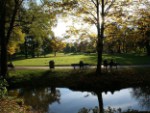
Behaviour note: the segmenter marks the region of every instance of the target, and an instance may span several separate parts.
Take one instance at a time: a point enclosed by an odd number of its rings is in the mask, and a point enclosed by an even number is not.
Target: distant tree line
[[[73,43],[67,43],[66,46],[63,51],[65,52],[63,53],[96,53],[96,49],[95,48],[90,42],[86,41],[82,41],[78,43],[77,42]]]

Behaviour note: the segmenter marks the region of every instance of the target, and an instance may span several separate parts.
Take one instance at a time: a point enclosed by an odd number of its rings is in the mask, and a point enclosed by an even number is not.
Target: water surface
[[[119,91],[115,91],[113,94],[110,92],[105,93],[103,92],[91,92],[83,91],[85,92],[79,91],[74,91],[67,88],[55,88],[48,87],[46,88],[24,89],[9,90],[9,95],[15,95],[19,97],[24,99],[26,105],[32,106],[33,110],[36,110],[49,113],[77,113],[83,108],[85,108],[90,109],[100,105],[101,104],[103,104],[102,108],[106,109],[109,107],[118,109],[119,108],[123,109],[121,110],[125,110],[132,109],[142,111],[150,111],[150,93],[149,88],[138,88],[134,89],[130,88],[126,89],[123,89]]]

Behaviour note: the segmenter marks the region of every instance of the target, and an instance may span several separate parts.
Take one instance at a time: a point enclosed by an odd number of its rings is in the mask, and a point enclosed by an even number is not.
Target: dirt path
[[[31,69],[39,69],[48,70],[49,68],[49,66],[15,66],[15,69],[18,70]],[[149,68],[148,67],[150,68],[150,65],[122,65],[118,66],[118,69],[131,68],[147,68],[145,67]],[[73,69],[73,67],[71,66],[55,66],[56,69]],[[90,66],[90,68],[96,68],[96,66]],[[102,68],[104,68],[103,65]]]

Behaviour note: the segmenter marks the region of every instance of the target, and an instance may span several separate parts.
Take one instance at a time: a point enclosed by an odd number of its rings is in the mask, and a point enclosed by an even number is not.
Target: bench
[[[7,67],[11,69],[14,69],[15,68],[13,64],[12,63],[8,63],[10,64],[7,64]]]
[[[71,64],[71,65],[75,70],[77,66],[78,67],[80,67],[78,68],[83,69],[86,67],[91,66],[87,63],[82,63],[84,64]]]
[[[103,65],[107,70],[108,65],[111,70],[113,67],[113,66],[116,67],[116,70],[118,65],[120,65],[116,62],[114,62],[111,58],[111,60],[108,64],[107,60],[105,60],[103,61]]]
[[[116,67],[117,70],[118,63],[114,62],[116,63],[112,62],[114,63],[109,63],[110,68],[111,70],[113,66]]]

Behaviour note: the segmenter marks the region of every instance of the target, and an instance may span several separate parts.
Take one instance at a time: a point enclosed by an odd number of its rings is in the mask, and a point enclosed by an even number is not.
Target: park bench
[[[111,70],[114,66],[117,70],[118,63],[114,62],[109,64]]]
[[[13,64],[12,63],[11,61],[8,65],[7,63],[7,67],[11,69],[14,69],[15,68]]]
[[[88,63],[81,63],[81,62],[78,64],[71,64],[71,65],[75,70],[78,66],[81,70],[82,69],[86,68],[90,66]]]
[[[111,58],[111,60],[108,64],[107,60],[105,60],[103,61],[103,65],[107,70],[108,65],[110,69],[113,69],[111,68],[116,67],[116,70],[119,64],[116,62],[114,62]]]

